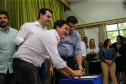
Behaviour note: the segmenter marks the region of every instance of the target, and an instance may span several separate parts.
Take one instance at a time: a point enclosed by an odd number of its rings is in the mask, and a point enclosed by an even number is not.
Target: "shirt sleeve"
[[[76,42],[77,41],[75,45],[74,51],[74,55],[77,56],[78,54],[82,55],[81,44],[81,36],[78,34],[76,38]]]
[[[82,56],[85,56],[86,58],[86,51],[85,42],[81,42],[81,46],[82,52]]]
[[[99,58],[99,50],[100,50],[97,46],[96,50],[97,48],[97,55]]]
[[[56,37],[52,35],[50,36],[48,33],[44,38],[40,38],[44,41],[40,41],[43,42],[44,45],[46,49],[49,54],[49,59],[50,57],[52,64],[53,62],[53,67],[55,67],[57,69],[63,68],[67,66],[65,61],[63,61],[63,60],[60,56],[58,52],[57,45],[58,47],[58,42]],[[46,40],[45,38],[46,36]]]
[[[91,54],[89,52],[89,48],[87,48],[86,53],[87,54]]]
[[[16,45],[15,50],[17,51],[19,47],[19,46]],[[18,31],[16,29],[15,39],[18,33]]]
[[[19,46],[19,45],[24,41],[28,34],[28,28],[26,23],[20,27],[20,30],[17,35],[14,41],[15,44]]]
[[[103,49],[101,47],[99,54],[100,59],[103,61],[105,61],[105,59],[103,55]]]
[[[114,48],[112,48],[112,54],[113,52],[112,56],[113,55],[112,57],[112,61],[115,61],[116,57],[116,53]]]

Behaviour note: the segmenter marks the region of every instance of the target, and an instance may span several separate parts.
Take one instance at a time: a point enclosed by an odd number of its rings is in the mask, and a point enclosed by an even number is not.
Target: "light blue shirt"
[[[2,73],[6,74],[8,69],[9,71],[9,73],[13,73],[12,63],[13,61],[12,55],[13,57],[13,55],[16,51],[16,45],[14,44],[14,40],[18,32],[17,30],[12,28],[8,27],[8,31],[7,32],[3,32],[5,31],[0,27],[0,73]]]
[[[58,45],[58,51],[61,57],[62,56],[70,56],[68,57],[79,55],[77,54],[81,54],[82,56],[81,43],[81,37],[79,33],[75,30],[74,29],[73,33],[70,34],[65,37],[65,39],[62,39]]]

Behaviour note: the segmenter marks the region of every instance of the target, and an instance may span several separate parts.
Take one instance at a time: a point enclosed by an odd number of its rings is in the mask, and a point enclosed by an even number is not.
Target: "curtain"
[[[103,42],[103,44],[105,40],[108,39],[107,31],[106,26],[107,25],[103,24],[99,26],[99,42]]]
[[[52,10],[53,12],[52,18],[51,21],[47,27],[48,29],[52,29],[53,27],[53,25],[56,20],[61,20],[59,19],[65,20],[64,9],[64,5],[62,4],[57,0],[0,0],[0,10],[4,10],[8,12],[9,14],[9,26],[13,27],[14,28],[19,30],[21,25],[22,25],[26,22],[33,22],[37,20],[38,20],[39,9],[40,10],[42,8],[47,8]]]
[[[85,28],[77,28],[76,31],[78,31],[81,36],[81,40],[83,40],[83,38],[85,35]]]

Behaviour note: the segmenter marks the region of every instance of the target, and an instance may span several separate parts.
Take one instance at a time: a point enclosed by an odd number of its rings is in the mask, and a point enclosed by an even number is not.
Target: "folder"
[[[96,57],[98,55],[95,53],[91,54],[87,54],[86,58],[88,62],[89,61],[93,61],[98,60],[93,58]]]

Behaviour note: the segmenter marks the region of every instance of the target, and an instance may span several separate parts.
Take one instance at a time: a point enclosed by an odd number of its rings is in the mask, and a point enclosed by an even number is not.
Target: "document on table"
[[[73,77],[73,79],[85,79],[96,78],[100,78],[97,76],[82,76],[80,77]]]

